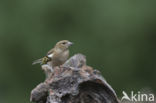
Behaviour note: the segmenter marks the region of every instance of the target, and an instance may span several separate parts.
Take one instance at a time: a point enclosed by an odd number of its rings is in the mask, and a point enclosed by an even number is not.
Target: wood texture
[[[102,76],[99,71],[96,70],[91,67],[86,65],[86,59],[84,55],[80,54],[76,54],[67,61],[66,63],[59,67],[54,68],[53,72],[46,75],[48,75],[45,81],[44,82],[39,84],[36,88],[32,90],[31,95],[30,101],[38,103],[119,103],[115,92],[112,88],[106,81]]]

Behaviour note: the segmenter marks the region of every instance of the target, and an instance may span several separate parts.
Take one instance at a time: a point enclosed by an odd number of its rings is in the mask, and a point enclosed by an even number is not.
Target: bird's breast
[[[53,66],[57,66],[61,65],[68,59],[69,55],[69,51],[68,50],[61,53],[56,54],[53,56],[52,63]]]

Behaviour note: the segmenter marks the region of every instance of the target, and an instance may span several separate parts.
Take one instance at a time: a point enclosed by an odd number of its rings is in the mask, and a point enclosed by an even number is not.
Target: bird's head
[[[57,43],[55,47],[60,49],[64,50],[68,49],[72,44],[73,46],[73,43],[67,40],[63,40],[61,41],[60,41]]]

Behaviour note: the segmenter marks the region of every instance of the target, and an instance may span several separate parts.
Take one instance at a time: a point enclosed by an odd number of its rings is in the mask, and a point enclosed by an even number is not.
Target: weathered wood
[[[115,92],[112,88],[106,81],[102,76],[99,71],[95,70],[94,70],[89,66],[86,65],[86,57],[81,54],[77,54],[72,57],[63,65],[59,67],[54,68],[54,70],[52,73],[48,73],[48,75],[44,83],[39,84],[36,88],[32,90],[30,99],[32,102],[41,103],[119,103]],[[47,65],[46,69],[48,67]]]

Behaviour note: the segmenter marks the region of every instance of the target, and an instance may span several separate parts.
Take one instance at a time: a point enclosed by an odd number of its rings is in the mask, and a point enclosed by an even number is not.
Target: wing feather
[[[47,54],[48,57],[51,58],[53,57],[54,49],[54,48],[50,50],[49,50]]]

